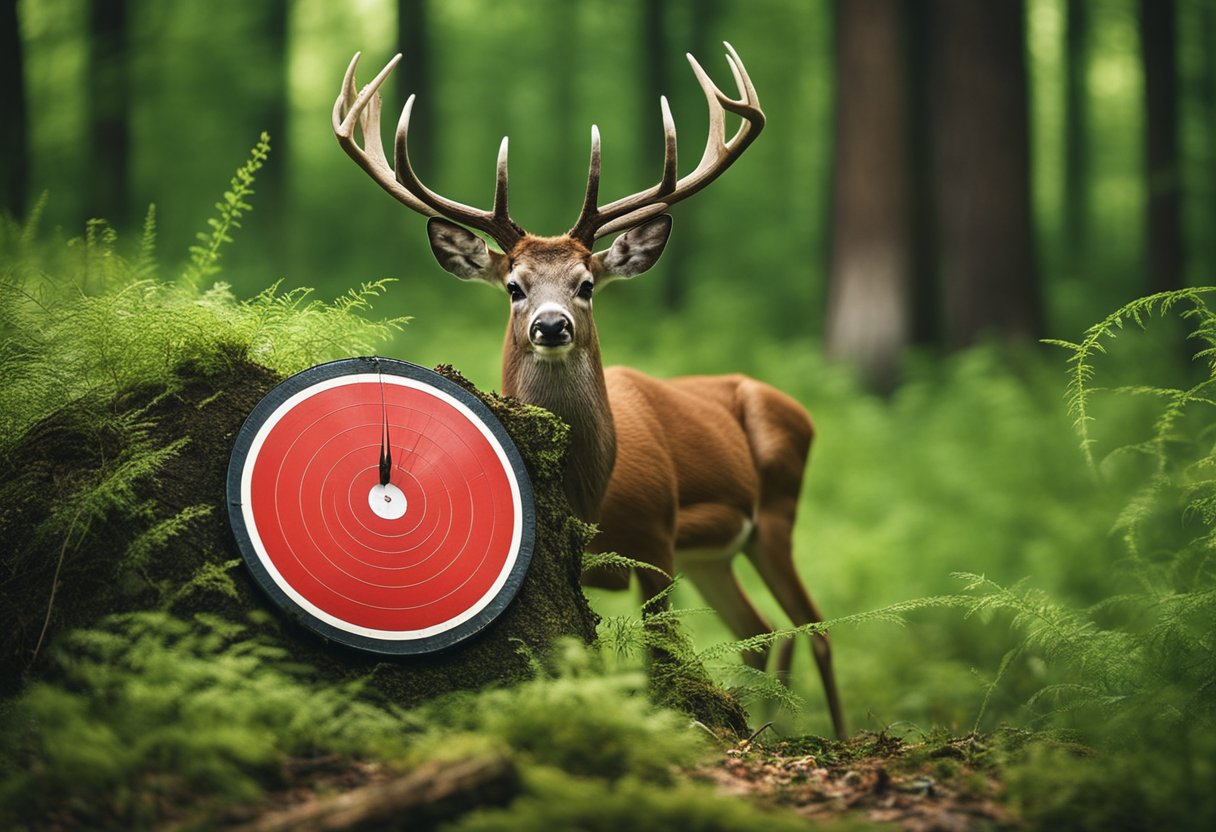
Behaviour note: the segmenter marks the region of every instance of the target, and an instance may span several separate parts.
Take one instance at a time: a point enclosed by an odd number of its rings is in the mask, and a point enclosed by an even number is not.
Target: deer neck
[[[515,349],[509,329],[504,351],[502,388],[505,395],[513,396],[526,403],[543,407],[561,418],[570,427],[570,445],[565,464],[564,489],[576,515],[589,524],[598,522],[602,503],[615,462],[616,438],[598,344],[593,337],[590,347],[579,346],[561,360],[549,361],[537,357],[535,353]]]

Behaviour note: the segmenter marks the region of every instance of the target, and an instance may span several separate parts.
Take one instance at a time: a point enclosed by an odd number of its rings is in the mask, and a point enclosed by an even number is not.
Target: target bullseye
[[[277,604],[301,623],[335,641],[379,653],[419,654],[447,647],[481,630],[504,610],[517,591],[530,560],[535,532],[531,490],[522,460],[506,432],[481,401],[448,379],[412,364],[381,358],[358,358],[316,366],[283,381],[256,406],[238,435],[228,468],[229,514],[237,542],[254,577]]]
[[[402,491],[391,483],[382,485],[378,483],[368,492],[369,506],[375,515],[383,519],[392,520],[400,519],[405,513],[407,509],[407,501]]]

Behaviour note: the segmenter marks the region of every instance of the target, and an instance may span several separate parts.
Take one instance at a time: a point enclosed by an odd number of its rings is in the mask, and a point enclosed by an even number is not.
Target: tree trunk
[[[949,346],[967,346],[989,335],[1008,341],[1027,341],[1037,338],[1041,330],[1041,308],[1034,252],[1030,191],[1029,123],[1023,0],[933,0],[931,31],[934,173],[938,252],[943,295],[944,335]]]
[[[1206,181],[1197,186],[1210,195],[1206,202],[1206,219],[1201,228],[1199,238],[1207,241],[1205,262],[1216,258],[1213,246],[1216,241],[1216,54],[1210,48],[1202,50],[1201,77],[1201,92],[1202,121],[1208,137]],[[1201,39],[1203,43],[1210,44],[1216,43],[1216,5],[1206,4],[1199,7]]]
[[[1176,10],[1174,0],[1139,0],[1145,97],[1145,141],[1147,188],[1146,243],[1149,293],[1181,288],[1183,282],[1183,250],[1181,220],[1181,182],[1178,146],[1178,79],[1176,65]]]
[[[1088,245],[1089,183],[1088,154],[1088,122],[1087,76],[1089,61],[1088,0],[1067,0],[1065,40],[1065,105],[1064,144],[1065,155],[1063,209],[1064,242],[1063,246],[1069,271],[1074,272],[1084,263]]]
[[[120,227],[129,220],[129,156],[130,136],[129,117],[130,83],[128,57],[126,0],[92,0],[89,11],[87,94],[87,110],[90,164],[86,181],[87,211],[90,216],[105,218]]]
[[[0,59],[0,108],[5,114],[0,132],[0,155],[4,161],[0,212],[6,212],[17,218],[23,217],[26,209],[29,161],[28,156],[28,121],[24,88],[23,51],[17,0],[5,0],[0,15],[0,55],[8,56]]]
[[[857,365],[870,387],[888,391],[897,382],[900,359],[911,338],[911,290],[914,261],[912,233],[908,62],[904,43],[904,5],[886,0],[841,0],[836,17],[836,118],[831,251],[826,338],[830,355]]]
[[[397,48],[404,57],[395,72],[397,76],[397,95],[393,98],[401,107],[411,94],[416,95],[410,126],[409,139],[411,164],[423,181],[431,181],[430,176],[440,165],[436,156],[434,109],[435,93],[432,80],[432,60],[430,43],[428,37],[428,0],[397,0]],[[391,127],[395,128],[397,113],[390,106],[384,117]]]

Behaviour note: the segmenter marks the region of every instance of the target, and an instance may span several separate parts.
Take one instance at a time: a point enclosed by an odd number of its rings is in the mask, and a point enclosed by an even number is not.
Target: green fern
[[[150,207],[135,257],[128,259],[121,254],[116,233],[104,221],[90,221],[84,238],[70,242],[66,249],[34,246],[31,236],[34,220],[0,234],[0,258],[10,264],[0,276],[0,447],[17,440],[30,425],[82,398],[110,399],[121,390],[145,384],[175,384],[175,368],[187,362],[204,372],[224,367],[240,355],[287,374],[324,360],[374,352],[406,324],[407,318],[368,319],[367,315],[388,290],[389,280],[368,281],[328,303],[313,298],[311,289],[299,288],[281,293],[278,282],[249,300],[237,300],[226,282],[200,288],[201,279],[217,275],[219,254],[249,206],[254,176],[269,149],[261,142],[233,180],[205,246],[194,246],[193,261],[183,282],[162,282],[155,277],[155,211]]]
[[[1184,317],[1196,320],[1192,335],[1208,344],[1207,348],[1198,354],[1210,361],[1213,357],[1212,347],[1216,344],[1216,320],[1204,301],[1203,295],[1216,291],[1216,287],[1199,287],[1158,293],[1137,299],[1123,306],[1089,328],[1080,343],[1056,339],[1043,339],[1045,343],[1063,348],[1072,353],[1069,359],[1069,380],[1065,395],[1069,410],[1081,440],[1081,448],[1091,469],[1097,469],[1092,446],[1097,442],[1089,432],[1093,418],[1090,412],[1091,382],[1096,372],[1093,362],[1096,356],[1107,353],[1105,342],[1114,339],[1130,322],[1143,329],[1148,319],[1154,316],[1165,316],[1177,303],[1190,302],[1193,308],[1184,313]]]
[[[1216,728],[1216,490],[1213,409],[1216,404],[1216,316],[1204,301],[1210,287],[1156,294],[1125,305],[1089,329],[1081,343],[1051,342],[1071,350],[1067,398],[1090,470],[1098,471],[1091,425],[1095,422],[1091,399],[1098,371],[1095,358],[1106,352],[1106,344],[1130,323],[1145,328],[1150,318],[1167,315],[1179,305],[1191,339],[1204,346],[1197,355],[1207,363],[1208,375],[1189,387],[1126,385],[1108,389],[1114,397],[1156,399],[1161,405],[1145,437],[1112,450],[1105,459],[1134,456],[1151,460],[1151,466],[1130,490],[1111,527],[1121,539],[1127,556],[1115,573],[1128,589],[1087,608],[1073,606],[1023,581],[1007,587],[979,575],[960,573],[971,599],[965,614],[989,618],[1001,613],[1019,635],[1019,645],[1007,654],[985,696],[981,717],[995,686],[1005,677],[1010,663],[1032,657],[1046,662],[1052,673],[1026,702],[1037,720],[1079,719],[1126,736]]]
[[[232,232],[236,229],[245,213],[251,210],[251,205],[247,202],[254,194],[253,186],[257,172],[262,168],[270,153],[270,136],[264,131],[250,154],[249,160],[238,169],[231,180],[229,188],[215,205],[217,216],[209,219],[210,232],[199,232],[196,237],[200,243],[190,247],[191,260],[181,278],[187,285],[194,286],[219,271],[218,265],[223,247],[233,241]]]

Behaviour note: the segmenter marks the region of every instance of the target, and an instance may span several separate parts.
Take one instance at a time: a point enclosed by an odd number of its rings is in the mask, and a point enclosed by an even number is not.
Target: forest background
[[[4,211],[21,219],[48,193],[39,222],[45,237],[76,238],[98,216],[132,241],[154,202],[159,251],[185,258],[217,189],[264,130],[273,148],[222,276],[243,299],[278,281],[332,298],[368,279],[397,279],[376,310],[413,319],[382,351],[424,365],[452,363],[484,389],[497,387],[505,299],[489,289],[459,285],[433,264],[421,219],[387,198],[336,147],[328,117],[349,58],[361,50],[363,81],[397,50],[406,56],[385,91],[389,113],[416,92],[410,155],[425,182],[453,199],[489,204],[494,154],[502,135],[511,135],[512,213],[529,231],[560,234],[574,219],[581,199],[591,123],[604,135],[604,192],[609,199],[657,180],[662,158],[658,95],[670,97],[687,170],[706,133],[705,105],[682,55],[691,51],[723,88],[731,88],[720,41],[729,40],[745,61],[769,121],[759,140],[721,181],[676,210],[672,243],[653,272],[605,292],[596,305],[605,358],[659,375],[744,371],[784,388],[810,408],[819,427],[797,539],[800,568],[829,619],[961,590],[983,574],[978,595],[1070,611],[1079,630],[1121,633],[1129,663],[1161,650],[1152,631],[1170,597],[1211,592],[1210,521],[1193,503],[1211,440],[1204,396],[1169,397],[1208,382],[1203,339],[1185,344],[1173,318],[1126,339],[1122,314],[1084,343],[1086,328],[1139,297],[1163,291],[1203,309],[1187,288],[1212,283],[1216,254],[1216,4],[1205,0],[839,0],[623,0],[619,2],[398,0],[158,3],[147,0],[4,0],[0,31]],[[1100,736],[1111,707],[1142,715],[1136,691],[1187,690],[1174,727],[1210,724],[1211,686],[1212,626],[1187,619],[1188,680],[1142,666],[1117,684],[1018,616],[969,615],[950,609],[918,612],[905,629],[870,623],[832,632],[850,725],[963,731],[1006,724],[1065,727]],[[783,731],[828,730],[804,647],[792,686],[811,706],[778,719]],[[1212,743],[1197,739],[1186,754],[1181,783],[1211,772]],[[687,619],[702,648],[730,640],[713,616]],[[783,619],[745,563],[741,576],[769,618]],[[605,616],[637,608],[630,596],[593,595]],[[1092,684],[1078,705],[1035,693]],[[701,607],[693,588],[679,586],[676,606]],[[1151,599],[1129,611],[1118,605],[1133,590]],[[1172,406],[1191,408],[1186,419],[1162,421]]]

